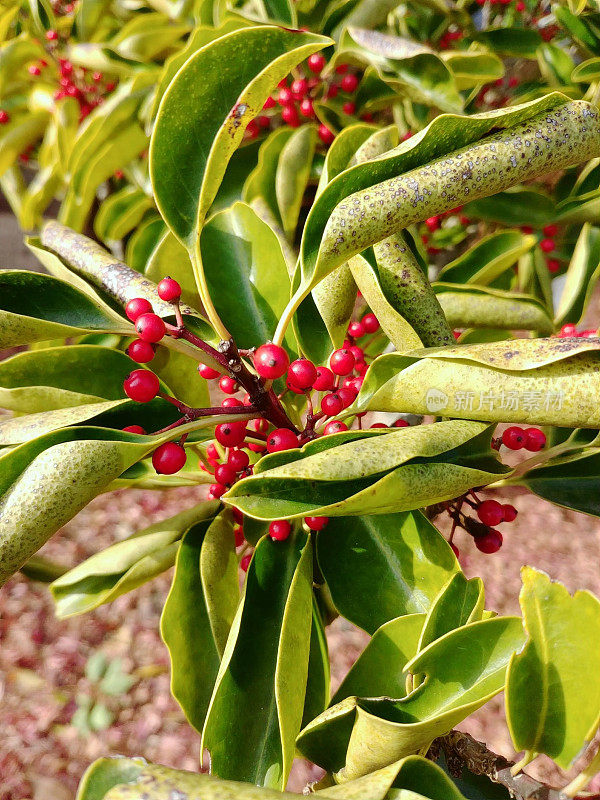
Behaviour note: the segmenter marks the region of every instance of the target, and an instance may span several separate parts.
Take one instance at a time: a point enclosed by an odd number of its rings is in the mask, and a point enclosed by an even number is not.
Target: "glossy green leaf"
[[[135,270],[139,272],[144,272],[154,249],[166,231],[166,227],[162,219],[158,214],[148,214],[128,239],[126,249],[126,262]]]
[[[441,58],[450,69],[457,85],[460,90],[473,87],[479,84],[491,82],[502,78],[504,74],[504,66],[500,58],[492,52],[487,52],[479,50],[466,51],[448,50],[440,53]]]
[[[6,125],[0,135],[0,176],[4,174],[11,165],[15,162],[19,155],[40,139],[49,120],[49,114],[45,111],[29,112],[26,116],[18,116]]]
[[[153,578],[174,564],[181,537],[191,527],[215,514],[219,504],[214,502],[200,504],[173,517],[155,524],[95,554],[54,581],[50,587],[56,606],[56,613],[59,618],[65,618],[92,610],[134,589]]]
[[[485,198],[468,203],[463,207],[463,212],[467,217],[502,223],[510,227],[522,225],[524,219],[528,219],[528,223],[537,227],[541,227],[552,221],[555,215],[555,204],[551,198],[540,191],[529,188],[515,187],[517,188],[496,194],[492,197]]]
[[[450,579],[433,602],[429,610],[421,632],[418,644],[418,651],[422,650],[428,645],[455,629],[481,619],[484,610],[485,598],[483,581],[476,577],[469,580],[461,572],[457,572]]]
[[[500,27],[496,28],[489,28],[478,33],[477,39],[486,45],[492,51],[498,54],[526,58],[535,58],[539,47],[542,43],[542,37],[536,29],[531,27]]]
[[[490,284],[503,273],[515,264],[521,256],[530,250],[536,242],[536,237],[527,235],[515,230],[503,230],[483,238],[456,259],[448,264],[440,271],[439,279],[446,282],[455,283],[473,283],[483,285]]]
[[[104,800],[108,791],[114,786],[136,780],[140,774],[145,763],[144,759],[128,759],[121,757],[115,758],[101,758],[91,764],[82,777],[77,791],[76,800]],[[84,0],[83,5],[90,1]]]
[[[598,428],[600,424],[597,402],[598,380],[596,369],[600,344],[597,340],[560,339],[550,338],[490,342],[443,348],[422,349],[405,355],[387,354],[380,357],[370,366],[354,408],[358,410],[399,411],[419,414],[442,413],[446,416],[493,421]]]
[[[173,277],[180,285],[182,289],[182,299],[193,308],[201,307],[201,303],[194,277],[192,266],[187,250],[171,232],[165,228],[163,233],[156,243],[149,256],[144,273],[153,282],[157,283],[166,275]]]
[[[586,224],[581,229],[566,275],[566,281],[560,299],[556,315],[556,323],[558,327],[567,322],[577,323],[582,319],[600,275],[600,229]]]
[[[428,611],[433,601],[452,575],[458,571],[458,564],[448,544],[440,533],[420,511],[350,518],[332,518],[317,540],[317,554],[319,563],[336,607],[345,618],[374,634],[383,625],[399,616]]]
[[[205,408],[211,405],[207,381],[198,375],[198,363],[186,354],[163,346],[159,346],[153,359],[149,366],[170,389],[172,394],[178,399],[193,408]]]
[[[293,241],[303,198],[309,178],[316,142],[316,131],[313,125],[303,125],[296,130],[283,146],[278,162],[275,178],[275,193],[278,207],[284,230],[288,237]]]
[[[519,617],[497,617],[458,628],[432,643],[406,665],[406,670],[413,674],[425,673],[426,677],[423,683],[407,697],[396,701],[387,698],[373,699],[348,698],[330,708],[303,730],[298,738],[297,746],[304,755],[337,775],[338,780],[352,780],[426,747],[437,737],[444,734],[503,689],[507,666],[512,655],[525,641]]]
[[[125,25],[121,26],[118,32],[110,41],[110,45],[123,57],[142,61],[150,61],[160,54],[170,50],[190,29],[189,25],[181,21],[174,22],[169,20],[167,16],[156,12],[151,12],[141,15],[133,16]]]
[[[471,327],[516,330],[533,330],[542,335],[551,335],[554,331],[554,324],[542,302],[531,296],[479,286],[440,282],[433,286],[449,325],[453,328],[467,328]]]
[[[99,238],[105,241],[119,241],[139,225],[144,215],[153,205],[152,199],[145,194],[142,190],[132,186],[128,186],[111,195],[102,203],[94,220],[94,229]]]
[[[220,662],[221,638],[231,623],[239,595],[237,576],[237,567],[230,514],[220,515],[213,521],[206,517],[205,521],[190,528],[184,536],[179,550],[174,578],[161,618],[161,634],[169,650],[171,661],[171,691],[182,708],[189,723],[198,731],[202,730]]]
[[[248,570],[244,597],[231,630],[220,667],[203,734],[202,746],[210,750],[211,772],[219,777],[243,780],[262,786],[284,789],[294,753],[294,742],[301,725],[309,657],[312,597],[312,549],[309,540],[301,533],[283,542],[275,542],[267,536],[259,542]]]
[[[243,192],[243,200],[249,204],[258,197],[264,201],[275,219],[281,224],[279,208],[275,189],[280,157],[284,149],[294,134],[294,130],[286,126],[282,126],[269,134],[260,147],[257,164],[244,183]]]
[[[574,82],[590,82],[600,80],[600,57],[594,57],[586,60],[576,66],[571,73],[571,80]]]
[[[489,439],[485,426],[456,421],[427,426],[416,426],[342,444],[329,450],[312,454],[305,446],[294,461],[259,472],[237,483],[224,497],[225,502],[237,506],[245,513],[259,519],[275,519],[305,516],[355,516],[410,510],[457,496],[470,488],[495,481],[504,470],[489,449]]]
[[[301,728],[303,727],[325,710],[329,704],[330,694],[330,664],[327,640],[322,618],[316,601],[313,597],[312,618],[308,671]]]
[[[588,591],[578,591],[572,597],[562,584],[553,582],[546,574],[524,566],[521,572],[523,584],[520,599],[528,639],[522,651],[512,656],[507,675],[506,698],[507,720],[515,748],[533,756],[539,753],[547,754],[563,769],[568,769],[584,747],[593,737],[600,723],[600,651],[594,644],[600,636],[600,601]]]

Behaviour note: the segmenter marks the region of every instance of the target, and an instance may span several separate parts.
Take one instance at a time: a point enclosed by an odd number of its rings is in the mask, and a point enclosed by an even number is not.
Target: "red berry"
[[[281,88],[279,92],[277,97],[277,101],[281,107],[289,106],[292,103],[294,99],[292,91],[289,87],[285,86],[286,87]]]
[[[350,350],[346,348],[338,349],[331,355],[329,363],[331,369],[336,375],[343,376],[349,375],[353,371],[356,359]]]
[[[543,232],[544,236],[552,238],[558,233],[558,226],[555,224],[550,224],[543,227]]]
[[[342,78],[340,86],[342,90],[347,93],[352,93],[358,88],[359,81],[356,75],[352,74],[347,74]]]
[[[348,429],[348,426],[344,423],[338,420],[332,420],[325,426],[323,431],[324,435],[329,435],[349,430]]]
[[[123,428],[123,431],[137,434],[142,435],[146,433],[145,429],[138,425],[131,425]]]
[[[228,422],[217,425],[215,429],[215,437],[220,444],[227,447],[236,447],[242,444],[246,437],[246,422],[241,421],[239,422]]]
[[[364,351],[359,347],[354,345],[348,348],[355,358],[355,364],[364,361]]]
[[[546,444],[546,436],[538,427],[531,427],[524,430],[525,441],[525,449],[532,452],[537,452],[544,448]]]
[[[320,124],[318,130],[318,135],[321,140],[324,144],[329,145],[332,143],[335,137],[334,133],[324,124]]]
[[[209,460],[217,462],[220,460],[220,456],[219,452],[216,447],[212,442],[207,448],[207,456]]]
[[[319,391],[327,391],[333,389],[335,384],[335,378],[332,372],[326,367],[320,367],[316,367],[317,377],[313,384],[313,389]]]
[[[523,429],[517,426],[511,426],[502,433],[502,443],[508,448],[512,450],[517,450],[522,449],[525,445],[526,438]]]
[[[307,65],[311,72],[318,74],[322,71],[326,63],[326,60],[323,55],[319,54],[312,54],[307,60]]]
[[[290,430],[286,428],[277,428],[268,435],[266,444],[268,453],[283,451],[299,447],[298,446],[298,437]]]
[[[218,483],[226,485],[233,483],[236,478],[236,471],[234,467],[228,463],[224,464],[219,464],[215,469],[215,478]]]
[[[503,506],[495,500],[485,500],[478,506],[477,511],[478,516],[482,523],[491,527],[492,527],[502,522],[504,518]]]
[[[524,12],[526,8],[526,6],[524,0],[517,0],[517,3],[515,4],[515,8],[517,12]]]
[[[179,300],[181,296],[181,287],[177,281],[167,276],[158,283],[157,290],[159,296],[163,301],[170,302],[175,302]]]
[[[320,531],[326,526],[329,521],[329,517],[305,517],[304,520],[305,523],[310,530],[316,531]]]
[[[360,376],[364,376],[368,369],[368,366],[366,362],[362,361],[358,361],[355,365],[355,370]]]
[[[250,120],[246,128],[245,135],[248,138],[253,139],[257,137],[259,133],[259,126],[257,121],[254,119]]]
[[[321,409],[326,416],[334,416],[340,413],[344,408],[344,402],[338,394],[332,393],[324,396],[321,402]]]
[[[152,463],[155,469],[158,474],[174,474],[180,470],[184,465],[186,461],[186,453],[183,447],[173,442],[166,442],[158,447],[154,452],[152,456]]]
[[[336,74],[342,74],[342,75],[346,73],[348,69],[348,64],[344,63],[337,65],[335,69]]]
[[[242,526],[238,525],[233,527],[234,539],[235,547],[237,548],[241,546],[244,542],[244,531]]]
[[[270,523],[269,528],[269,534],[274,541],[283,541],[287,539],[291,532],[291,525],[289,521],[285,520],[278,520]]]
[[[338,89],[339,89],[338,85],[334,83],[332,83],[328,88],[325,94],[325,98],[332,99],[336,97],[338,93]]]
[[[549,238],[544,238],[539,243],[541,250],[545,253],[552,252],[555,248],[555,243],[553,239]]]
[[[401,418],[399,418],[393,423],[393,427],[399,428],[408,427],[409,427],[409,423],[405,420]]]
[[[439,216],[434,216],[425,220],[425,223],[429,231],[432,232],[436,231],[440,226],[440,221]]]
[[[550,273],[555,273],[559,271],[561,267],[560,261],[556,259],[548,259],[546,263],[547,263],[547,267]]]
[[[281,116],[283,121],[290,127],[298,127],[300,123],[297,112],[295,106],[291,105],[286,105],[282,110]]]
[[[95,71],[92,76],[93,81],[97,83],[103,80],[103,73],[99,72],[100,71]]]
[[[268,128],[270,125],[271,121],[269,117],[265,115],[259,115],[256,119],[257,122],[260,128]]]
[[[301,100],[306,94],[308,90],[308,84],[305,78],[297,79],[293,81],[290,88],[293,96],[295,100]]]
[[[354,321],[349,324],[348,329],[348,334],[353,338],[360,338],[365,335],[365,330],[362,322]]]
[[[289,364],[289,358],[285,350],[281,347],[275,344],[267,343],[259,347],[254,354],[254,365],[258,374],[262,377],[268,379],[275,379],[284,375],[288,368]]]
[[[560,335],[563,337],[572,337],[577,336],[577,330],[576,325],[572,324],[573,323],[568,323],[563,326],[560,330]]]
[[[137,402],[148,402],[156,397],[160,389],[159,379],[154,373],[144,369],[136,369],[124,380],[124,389],[127,396],[131,399]]]
[[[220,376],[221,373],[214,369],[204,364],[198,364],[198,371],[201,377],[207,380],[214,379]]]
[[[28,67],[28,72],[33,76],[39,76],[41,73],[40,67],[36,65],[33,64]]]
[[[516,518],[518,513],[516,508],[510,504],[505,504],[502,506],[503,512],[504,522],[508,523],[513,522]]]
[[[494,529],[492,529],[482,536],[475,537],[474,541],[477,549],[486,554],[492,554],[498,551],[501,547],[503,542],[503,538],[501,533]]]
[[[127,354],[130,358],[138,363],[148,363],[154,358],[155,352],[151,343],[144,341],[140,339],[136,339],[131,343],[127,349]]]
[[[58,39],[58,34],[56,30],[47,30],[45,34],[45,38],[49,41],[54,41]]]
[[[233,394],[237,392],[239,387],[235,379],[229,376],[224,375],[220,378],[219,382],[219,386],[222,391],[227,394]]]
[[[257,418],[250,421],[248,425],[253,430],[259,433],[264,433],[268,430],[269,424],[268,420],[261,418]]]
[[[248,553],[248,554],[244,555],[241,560],[240,563],[240,567],[242,571],[247,572],[248,569],[252,558],[252,555]]]
[[[342,108],[344,113],[348,115],[352,115],[354,114],[356,110],[356,106],[354,102],[350,101],[346,101],[343,105]]]
[[[7,124],[10,120],[10,116],[4,109],[0,110],[0,124]]]
[[[249,463],[249,459],[248,454],[241,450],[231,450],[228,457],[228,463],[237,473],[248,467]]]
[[[227,492],[227,488],[225,485],[218,483],[209,485],[209,496],[214,499],[217,499]]]
[[[135,322],[135,328],[140,338],[146,342],[157,343],[164,337],[166,330],[164,322],[161,317],[153,313],[146,313],[139,316]]]
[[[231,397],[227,397],[221,402],[221,406],[226,408],[229,407],[236,407],[240,405],[239,399]]]
[[[232,515],[235,522],[241,525],[244,521],[244,516],[240,509],[234,506],[231,507],[232,513]]]
[[[528,225],[525,225],[521,226],[521,231],[526,234],[530,234],[533,233],[533,227]]]
[[[375,423],[370,426],[370,429],[387,429],[388,427],[389,426],[384,423],[381,422]]]
[[[310,389],[313,385],[317,377],[317,371],[313,363],[309,359],[302,358],[294,361],[290,364],[288,371],[288,379],[295,387],[302,389]]]
[[[299,388],[293,383],[291,381],[289,377],[287,377],[286,380],[286,385],[287,389],[298,395],[303,394],[304,394],[304,390]]]
[[[134,298],[126,303],[125,311],[128,318],[134,323],[140,315],[147,313],[152,313],[152,306],[150,302],[144,298]]]
[[[314,117],[314,108],[312,100],[309,98],[304,98],[300,103],[299,108],[300,112],[304,117],[309,118]]]
[[[263,105],[263,109],[267,110],[272,108],[276,105],[276,101],[273,97],[269,96]]]

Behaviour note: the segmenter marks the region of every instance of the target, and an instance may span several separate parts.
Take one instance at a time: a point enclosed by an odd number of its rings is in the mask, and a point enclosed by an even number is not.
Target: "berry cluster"
[[[268,98],[263,107],[262,113],[248,124],[245,136],[250,139],[256,138],[262,129],[269,130],[281,124],[294,128],[299,127],[303,120],[316,120],[314,100],[334,98],[341,92],[347,97],[342,106],[343,112],[350,116],[355,115],[356,106],[351,97],[359,86],[359,77],[350,71],[348,64],[338,64],[331,75],[321,76],[327,62],[322,54],[313,54],[307,60],[304,68],[298,67],[293,74],[279,83],[277,92]],[[328,126],[322,123],[318,126],[318,135],[322,143],[327,146],[331,144],[335,136]]]
[[[431,217],[422,223],[421,230],[421,241],[425,246],[428,254],[433,256],[439,253],[450,244],[457,245],[467,236],[467,228],[471,222],[469,218],[461,213],[463,206],[459,206],[451,210]]]
[[[556,245],[555,238],[559,230],[557,224],[548,224],[542,228],[543,237],[538,242],[540,248],[547,257],[546,262],[549,272],[553,274],[558,272],[561,268],[561,263],[559,259],[550,256],[556,249]],[[534,227],[527,225],[521,226],[521,231],[526,234],[530,234],[534,233]]]
[[[487,554],[492,554],[498,551],[503,543],[503,536],[495,527],[502,523],[512,523],[516,518],[518,513],[516,508],[510,504],[502,504],[495,500],[489,500],[481,501],[473,490],[455,500],[442,504],[442,508],[446,510],[452,520],[452,527],[449,542],[457,558],[461,555],[453,540],[457,529],[461,528],[473,538],[475,545],[480,552]],[[464,511],[465,504],[476,511],[477,519],[466,515]]]
[[[542,430],[536,427],[531,427],[524,429],[518,426],[511,426],[504,431],[501,438],[501,443],[509,449],[514,450],[524,449],[531,452],[538,452],[544,448],[546,444],[546,437]]]
[[[558,335],[562,338],[598,338],[598,329],[585,329],[579,332],[575,324],[571,323],[568,323],[562,326]]]

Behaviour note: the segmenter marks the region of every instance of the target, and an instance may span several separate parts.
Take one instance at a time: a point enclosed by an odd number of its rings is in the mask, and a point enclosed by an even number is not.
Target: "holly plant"
[[[174,567],[160,627],[171,660],[172,692],[209,757],[210,775],[181,772],[135,759],[100,759],[84,774],[78,800],[282,799],[296,756],[322,767],[321,780],[307,789],[325,798],[373,800],[583,797],[600,764],[592,742],[600,723],[600,601],[587,591],[570,592],[531,565],[522,567],[521,616],[501,616],[487,606],[482,579],[465,577],[460,560],[473,547],[493,558],[519,511],[502,492],[517,485],[561,506],[600,517],[600,337],[582,323],[600,275],[600,27],[597,7],[578,0],[550,7],[545,2],[336,0],[125,2],[31,0],[1,8],[0,184],[45,271],[0,271],[0,402],[7,412],[0,420],[0,580],[19,572],[48,582],[60,618],[93,610]],[[134,487],[159,490],[196,485],[196,503],[63,571],[35,553],[98,494]],[[515,764],[455,728],[503,690]],[[326,630],[341,615],[372,638],[332,697]],[[576,776],[554,789],[522,772],[541,753]]]

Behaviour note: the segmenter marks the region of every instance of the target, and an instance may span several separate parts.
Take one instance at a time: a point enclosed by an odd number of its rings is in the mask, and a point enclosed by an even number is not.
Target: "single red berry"
[[[154,373],[144,369],[136,369],[124,380],[124,389],[127,396],[131,399],[137,402],[148,402],[156,397],[160,389],[159,379]]]
[[[260,454],[264,453],[266,449],[266,445],[261,443],[249,443],[247,446],[249,450],[256,453],[260,453]]]
[[[355,92],[358,86],[359,82],[358,77],[353,74],[346,74],[342,79],[340,85],[342,90],[347,93],[351,93]]]
[[[217,425],[215,429],[215,437],[220,444],[227,447],[236,447],[242,444],[246,437],[246,422],[242,421],[240,422],[228,422]]]
[[[561,267],[560,261],[556,259],[548,259],[546,263],[548,269],[550,273],[555,273],[559,271]]]
[[[439,216],[434,216],[425,220],[425,223],[429,231],[432,232],[436,231],[440,226],[440,220]]]
[[[345,74],[348,70],[349,65],[345,63],[344,63],[337,65],[335,69],[336,74],[341,74],[341,75]]]
[[[136,339],[131,343],[127,349],[127,354],[130,358],[138,363],[149,363],[154,357],[155,353],[154,348],[150,342],[147,342],[140,339]]]
[[[45,38],[49,41],[54,41],[58,39],[58,34],[56,30],[50,29],[52,30],[47,30],[45,34]]]
[[[318,130],[318,135],[321,140],[324,144],[329,145],[332,143],[335,137],[334,133],[324,124],[320,124]]]
[[[340,413],[344,408],[344,402],[340,396],[336,393],[332,393],[324,396],[321,402],[321,409],[326,416],[334,416]]]
[[[258,136],[259,132],[259,126],[257,121],[254,119],[250,120],[246,128],[245,133],[246,138],[254,139]]]
[[[409,427],[409,423],[404,419],[400,418],[393,423],[393,427],[400,428]]]
[[[283,451],[299,447],[298,446],[298,437],[290,430],[286,428],[277,428],[268,435],[266,444],[268,453]]]
[[[92,76],[93,81],[96,83],[101,82],[103,79],[103,73],[98,71],[95,71]]]
[[[448,542],[456,558],[458,559],[460,554],[458,547],[452,542]]]
[[[299,395],[304,394],[304,390],[298,387],[293,383],[292,382],[288,376],[286,379],[286,385],[287,389],[297,395]]]
[[[267,110],[273,108],[276,104],[276,100],[271,96],[269,96],[266,100],[263,105],[263,109]]]
[[[228,463],[224,464],[219,464],[215,469],[215,478],[218,483],[226,485],[233,483],[236,478],[236,471],[233,466]]]
[[[223,375],[219,381],[219,386],[222,391],[227,394],[232,394],[236,393],[239,389],[238,383],[231,376]]]
[[[355,370],[360,376],[364,376],[368,369],[368,364],[364,361],[357,361],[355,365]]]
[[[543,227],[543,232],[544,236],[552,238],[558,233],[558,226],[555,224],[550,224]]]
[[[573,337],[577,336],[577,326],[571,323],[569,323],[562,326],[560,330],[560,335],[563,337]]]
[[[299,126],[300,122],[295,106],[291,105],[287,105],[282,109],[281,116],[283,121],[289,126],[294,128]]]
[[[299,103],[299,108],[301,115],[307,118],[312,118],[314,115],[314,110],[313,101],[309,98],[305,98]]]
[[[326,367],[320,366],[316,368],[317,377],[313,384],[313,389],[319,391],[328,391],[334,388],[335,382],[335,377],[331,371]]]
[[[326,58],[322,55],[317,53],[310,56],[307,60],[307,64],[310,71],[318,75],[323,69],[326,63]]]
[[[157,290],[159,296],[163,301],[170,302],[175,302],[180,299],[182,290],[180,284],[175,280],[168,276],[167,276],[158,283]]]
[[[242,404],[246,406],[248,406],[252,405],[252,399],[251,399],[249,394],[247,392],[242,399]]]
[[[352,386],[344,386],[339,388],[336,392],[344,404],[344,408],[347,408],[352,405],[352,404],[356,398],[358,391]]]
[[[364,350],[356,345],[354,345],[349,348],[350,352],[354,355],[355,361],[355,367],[356,363],[364,361]]]
[[[249,458],[247,453],[241,450],[234,449],[229,452],[228,463],[237,473],[248,467],[249,463]]]
[[[248,569],[252,558],[252,555],[249,553],[243,556],[240,561],[240,567],[242,571],[247,572]]]
[[[515,3],[515,8],[517,12],[524,12],[526,8],[526,6],[524,0],[517,0],[516,5]]]
[[[333,352],[330,358],[329,364],[331,369],[336,375],[343,376],[349,375],[353,371],[356,359],[350,350],[346,348],[342,348]]]
[[[293,81],[290,87],[294,99],[299,100],[303,99],[307,93],[308,89],[308,84],[305,78],[301,78]]]
[[[260,128],[267,128],[270,126],[271,122],[270,117],[269,117],[265,115],[259,115],[256,119],[257,122]]]
[[[474,539],[477,549],[486,554],[492,554],[498,551],[501,547],[503,542],[503,538],[501,533],[495,529],[491,529],[490,531],[482,536],[478,536]]]
[[[520,227],[521,231],[526,234],[532,234],[533,232],[533,227],[528,225],[524,225]]]
[[[329,521],[329,517],[305,517],[304,520],[305,523],[310,530],[316,531],[320,531],[326,526]]]
[[[270,343],[259,346],[254,355],[254,365],[257,372],[261,377],[268,379],[275,379],[284,375],[288,368],[289,364],[289,358],[283,347]]]
[[[346,379],[346,384],[343,388],[349,389],[353,392],[355,396],[359,393],[363,383],[365,379],[361,376],[350,379]]]
[[[166,330],[165,324],[161,317],[153,313],[146,313],[139,316],[135,322],[135,328],[140,338],[146,342],[157,343],[164,337]]]
[[[524,430],[525,441],[525,449],[532,452],[537,452],[544,448],[546,444],[546,437],[542,430],[536,427],[531,427]]]
[[[209,485],[209,496],[213,499],[217,499],[227,492],[227,488],[225,485],[218,483]]]
[[[363,316],[361,322],[366,333],[374,333],[378,331],[380,326],[377,318],[374,313],[369,312]]]
[[[7,124],[10,120],[10,116],[4,109],[0,110],[0,124],[5,125],[3,124]]]
[[[354,321],[349,324],[348,329],[348,334],[353,338],[361,338],[365,333],[365,329],[361,321]]]
[[[232,397],[227,397],[221,402],[221,406],[226,408],[229,407],[237,407],[240,405],[240,401],[236,398]]]
[[[210,461],[218,462],[220,459],[220,454],[216,447],[212,442],[207,447],[207,456]]]
[[[286,87],[281,88],[278,94],[277,99],[278,104],[283,107],[288,106],[292,103],[294,99],[292,91],[289,87],[285,86]]]
[[[504,522],[508,523],[512,522],[516,519],[518,512],[516,508],[510,504],[505,504],[502,506],[503,512]]]
[[[267,419],[263,418],[255,418],[248,423],[248,427],[255,431],[259,433],[266,433],[269,427],[269,423]]]
[[[235,548],[239,547],[245,542],[244,535],[244,531],[242,526],[237,525],[233,528]]]
[[[123,431],[126,432],[134,433],[140,435],[142,435],[146,433],[145,429],[142,427],[138,425],[131,425],[123,428]]]
[[[332,420],[324,427],[323,431],[324,435],[329,435],[349,430],[348,429],[348,426],[344,423],[338,420]]]
[[[274,541],[283,541],[287,539],[291,532],[291,525],[289,521],[285,520],[278,520],[270,523],[269,528],[269,534]]]
[[[155,469],[158,474],[174,474],[180,470],[184,465],[186,461],[186,453],[183,447],[173,442],[166,442],[158,447],[154,452],[152,456],[152,463]]]
[[[354,115],[354,114],[356,110],[356,106],[354,102],[350,101],[347,101],[343,104],[342,108],[344,113],[348,115]]]
[[[543,238],[539,243],[541,250],[545,253],[552,252],[555,248],[555,243],[553,239],[549,238]]]
[[[39,76],[41,73],[40,67],[34,64],[33,64],[28,67],[28,72],[33,76]]]
[[[198,371],[201,377],[207,380],[215,379],[219,377],[221,373],[218,371],[202,363],[198,365]]]
[[[231,509],[233,518],[235,522],[241,525],[244,521],[244,516],[240,509],[232,505]]]
[[[332,99],[336,97],[338,93],[339,87],[337,84],[333,83],[327,88],[327,90],[324,96],[328,99]]]
[[[135,322],[141,314],[152,313],[152,305],[146,298],[133,298],[126,304],[125,311],[128,318],[133,322]]]
[[[313,385],[317,377],[317,371],[315,365],[309,360],[305,358],[295,360],[291,363],[288,369],[288,380],[296,387],[302,389],[310,389]]]
[[[526,438],[523,429],[517,426],[511,426],[502,433],[502,443],[508,448],[512,450],[517,450],[522,449],[525,445]]]
[[[495,500],[485,500],[477,507],[477,514],[481,522],[486,525],[492,527],[502,522],[504,518],[503,506]]]
[[[387,429],[389,426],[384,423],[380,422],[379,422],[372,424],[369,429]]]

